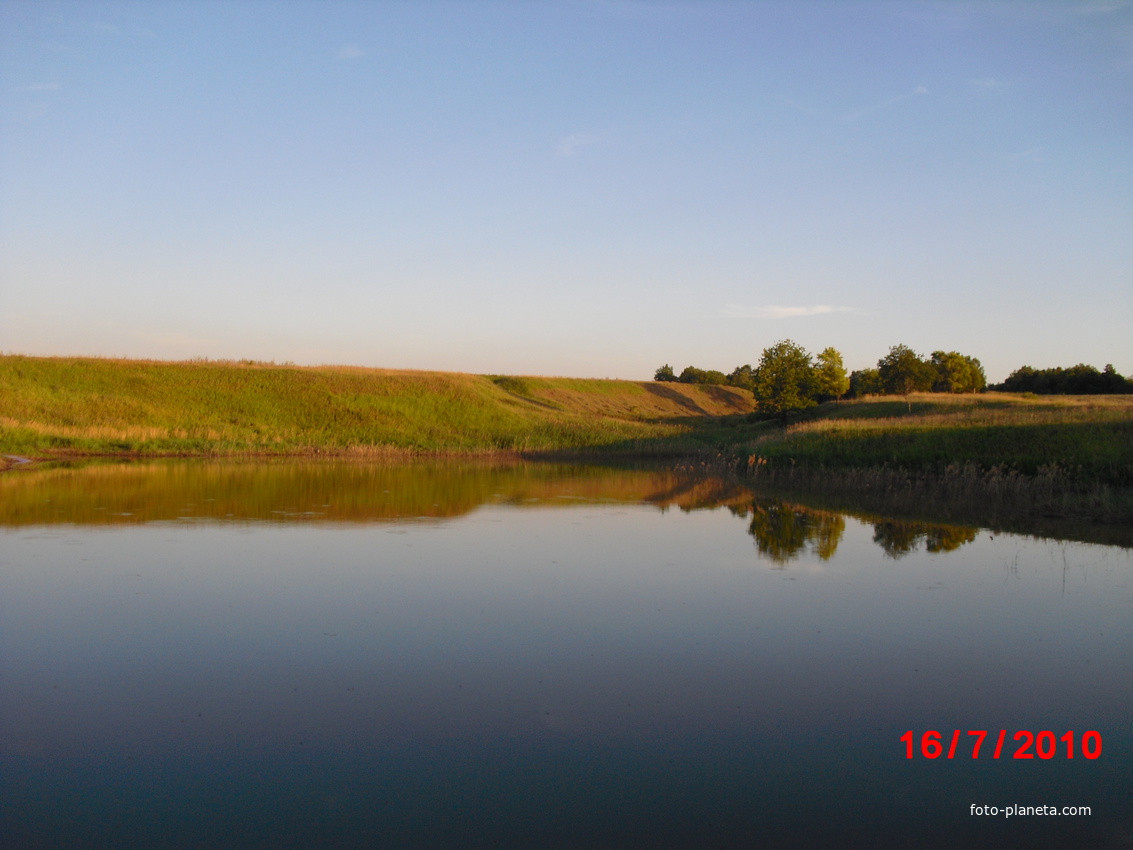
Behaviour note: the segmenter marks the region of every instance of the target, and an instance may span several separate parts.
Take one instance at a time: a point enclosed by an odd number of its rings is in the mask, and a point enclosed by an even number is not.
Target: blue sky
[[[834,345],[851,369],[871,366],[898,342],[922,352],[953,349],[980,358],[993,382],[1023,364],[1041,367],[1086,362],[1133,374],[1133,5],[1128,2],[636,2],[629,0],[521,2],[0,2],[0,350],[32,354],[236,358],[480,372],[647,378],[662,364],[731,370],[785,337],[815,351]]]

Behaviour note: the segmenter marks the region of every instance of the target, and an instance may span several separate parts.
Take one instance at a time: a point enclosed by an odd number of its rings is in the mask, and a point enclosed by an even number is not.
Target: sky
[[[833,345],[851,370],[871,367],[896,344],[977,356],[995,383],[1020,366],[1112,365],[1133,374],[1133,3],[1120,0],[989,2],[640,2],[636,0],[548,0],[524,2],[97,2],[0,2],[0,352],[178,359],[212,358],[492,373],[649,379],[661,364],[731,371],[783,338],[816,352]]]

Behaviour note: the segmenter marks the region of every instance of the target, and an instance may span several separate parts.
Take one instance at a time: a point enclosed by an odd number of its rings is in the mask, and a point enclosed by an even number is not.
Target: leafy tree
[[[753,374],[753,391],[761,414],[778,416],[785,421],[789,413],[815,405],[815,370],[809,353],[792,341],[786,340],[764,349],[759,364]]]
[[[929,361],[938,374],[931,389],[935,392],[964,393],[981,392],[987,387],[986,377],[982,365],[978,359],[952,352],[934,351]]]
[[[859,398],[869,395],[880,395],[884,391],[878,369],[874,368],[853,371],[849,378],[849,396],[853,398]]]
[[[668,364],[666,364],[656,370],[654,378],[655,381],[664,382],[673,382],[677,381],[677,378],[672,367]]]
[[[904,345],[892,346],[889,353],[878,362],[878,370],[884,391],[889,394],[897,394],[905,396],[907,401],[910,393],[931,390],[937,374],[932,365],[924,360],[911,349]]]
[[[850,384],[840,353],[832,347],[827,347],[816,357],[815,366],[815,391],[819,397],[837,400],[848,392]]]
[[[727,377],[727,382],[729,385],[748,389],[749,391],[753,389],[753,370],[750,364],[736,367]]]
[[[1011,373],[1003,383],[993,386],[995,390],[1013,392],[1039,392],[1035,389],[1038,373],[1034,368],[1025,365]]]
[[[1117,373],[1112,364],[1106,364],[1103,370],[1102,375],[1103,388],[1099,392],[1118,394],[1133,392],[1133,382]]]

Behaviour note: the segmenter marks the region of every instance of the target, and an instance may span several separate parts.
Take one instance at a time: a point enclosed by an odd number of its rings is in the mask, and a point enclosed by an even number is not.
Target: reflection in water
[[[845,518],[839,514],[811,509],[798,505],[776,500],[755,500],[750,509],[752,516],[748,531],[755,539],[759,552],[779,565],[784,565],[798,558],[800,554],[809,549],[822,560],[828,560],[834,555],[845,529]]]
[[[826,561],[834,555],[845,531],[845,515],[778,499],[760,498],[739,481],[656,468],[632,469],[550,464],[420,462],[411,465],[327,461],[262,460],[205,462],[167,461],[66,466],[0,474],[0,526],[56,524],[137,525],[158,521],[310,523],[365,523],[461,517],[487,504],[510,504],[526,507],[612,502],[653,504],[663,511],[674,506],[685,512],[726,507],[737,517],[747,518],[759,553],[781,567],[809,552]],[[890,557],[898,558],[915,550],[922,541],[929,552],[949,552],[975,539],[975,528],[871,518],[875,541]]]
[[[762,497],[733,482],[656,470],[616,470],[527,465],[210,464],[174,462],[4,473],[0,485],[0,842],[6,847],[534,847],[825,848],[845,845],[934,848],[1116,846],[1133,831],[1131,808],[1131,552],[1110,547],[1057,544],[1026,538],[849,516]],[[906,759],[901,735],[933,729],[1096,731],[1104,738],[1104,758],[995,759]],[[1092,817],[999,819],[971,817],[970,804],[1092,805]],[[748,529],[767,564],[822,559],[822,569],[756,569]],[[901,569],[882,569],[879,546],[903,556]],[[963,545],[971,557],[942,560],[928,553]]]
[[[835,554],[846,527],[846,515],[811,508],[782,500],[754,499],[749,506],[731,506],[732,513],[742,517],[751,516],[748,532],[754,537],[758,551],[777,565],[784,566],[809,551],[825,562]],[[952,551],[976,539],[977,529],[969,527],[873,519],[874,540],[888,556],[896,559],[915,551],[922,540],[927,551],[933,553]]]
[[[366,523],[414,518],[448,518],[464,515],[486,504],[549,505],[573,501],[647,503],[686,510],[714,507],[750,497],[750,492],[739,484],[661,469],[616,469],[576,465],[475,462],[429,462],[390,464],[341,461],[278,460],[232,461],[165,461],[24,470],[0,475],[0,525],[11,526],[63,523],[106,525],[137,525],[155,521]]]
[[[891,521],[874,522],[874,542],[878,543],[889,557],[896,559],[915,551],[922,539],[928,552],[949,552],[975,540],[978,529],[967,527]]]

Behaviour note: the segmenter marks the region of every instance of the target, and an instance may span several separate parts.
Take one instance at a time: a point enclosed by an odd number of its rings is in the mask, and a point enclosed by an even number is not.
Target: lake
[[[1130,549],[823,511],[751,491],[741,483],[669,470],[518,464],[171,461],[17,470],[0,475],[0,840],[4,847],[748,848],[753,847],[1133,847],[1133,553]],[[1006,814],[1009,806],[1089,807],[1089,814]]]

